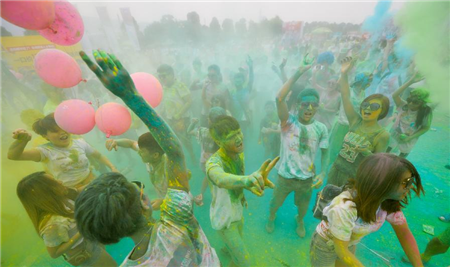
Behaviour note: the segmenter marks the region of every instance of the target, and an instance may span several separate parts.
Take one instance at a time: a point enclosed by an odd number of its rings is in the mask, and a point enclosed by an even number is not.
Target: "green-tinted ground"
[[[425,197],[414,200],[404,211],[411,229],[422,252],[432,236],[422,231],[422,224],[433,225],[437,235],[450,225],[437,220],[438,215],[450,212],[449,199],[450,188],[449,171],[443,167],[449,162],[449,116],[436,114],[433,124],[434,131],[428,132],[417,144],[415,149],[409,157],[421,173],[426,193]],[[256,265],[261,266],[309,266],[309,244],[311,236],[318,222],[309,212],[305,219],[307,234],[303,240],[295,234],[295,219],[296,209],[293,203],[293,195],[289,196],[277,216],[275,233],[269,235],[265,232],[264,227],[267,217],[269,202],[272,194],[272,190],[267,190],[264,197],[259,198],[246,192],[249,207],[245,212],[245,238],[247,246]],[[46,252],[43,242],[38,238],[28,219],[19,205],[15,196],[15,183],[24,175],[38,169],[40,165],[31,163],[24,164],[5,160],[5,146],[9,145],[11,139],[3,138],[2,164],[2,266],[66,266],[62,259],[51,259]],[[391,227],[386,223],[380,231],[363,239],[361,243],[390,260],[392,266],[411,266],[401,262],[402,250]],[[147,188],[151,188],[145,168],[135,153],[106,152],[103,145],[104,137],[91,132],[86,139],[115,163],[122,170],[128,167],[133,171],[126,176],[130,179],[138,179],[146,183]],[[222,244],[214,230],[210,227],[209,214],[210,195],[208,191],[205,197],[205,207],[195,207],[195,213],[197,218],[224,265],[228,264],[228,258],[220,252]],[[246,151],[246,172],[249,173],[258,168],[263,160],[262,148],[256,145],[256,138],[247,138]],[[359,244],[356,254],[366,266],[387,266],[381,258]],[[120,263],[134,245],[129,238],[115,245],[106,247],[116,260]],[[203,176],[197,164],[188,163],[193,173],[191,185],[194,195],[198,194]],[[425,266],[438,267],[450,265],[450,252],[435,257]],[[18,170],[12,176],[4,170],[11,168]],[[17,208],[12,209],[8,206],[12,201]],[[154,192],[149,191],[150,196],[155,196]],[[12,179],[8,183],[4,179]],[[274,171],[272,177],[276,176]]]

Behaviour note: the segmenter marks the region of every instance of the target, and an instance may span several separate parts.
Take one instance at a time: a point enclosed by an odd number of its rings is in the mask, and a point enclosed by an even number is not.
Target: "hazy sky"
[[[112,19],[116,19],[119,12],[119,7],[130,7],[132,14],[140,25],[160,20],[161,16],[169,13],[179,20],[186,20],[186,14],[192,11],[196,11],[199,15],[202,24],[208,25],[213,17],[217,17],[221,23],[226,17],[236,21],[243,17],[248,20],[259,21],[262,17],[271,18],[278,15],[284,21],[304,21],[308,22],[315,21],[362,23],[366,17],[372,15],[377,2],[375,1],[345,1],[347,2],[333,0],[325,1],[292,1],[288,2],[234,1],[223,1],[219,2],[203,1],[191,2],[193,1],[162,2],[140,1],[114,1],[98,0],[94,2],[90,1],[69,1],[76,5],[82,17],[98,17],[95,6],[107,6],[109,14]],[[2,25],[15,34],[22,30],[19,28],[15,28],[2,19]],[[399,10],[404,3],[395,0],[391,7],[391,11]]]

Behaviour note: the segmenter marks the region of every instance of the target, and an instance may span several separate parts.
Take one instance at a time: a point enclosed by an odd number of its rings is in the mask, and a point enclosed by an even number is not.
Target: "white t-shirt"
[[[90,164],[87,156],[93,154],[95,150],[82,138],[72,139],[72,145],[63,148],[55,146],[50,142],[39,146],[36,149],[40,150],[41,158],[41,162],[43,162],[48,172],[56,179],[62,181],[63,185],[69,187],[75,187],[86,179],[90,172]]]
[[[329,206],[325,207],[322,214],[327,217],[328,222],[322,220],[320,224],[316,227],[316,232],[326,240],[331,241],[333,237],[343,241],[349,241],[349,246],[357,244],[365,236],[380,229],[386,220],[393,225],[401,225],[407,222],[402,211],[400,211],[387,215],[387,212],[383,210],[379,206],[376,216],[376,222],[372,223],[366,223],[357,217],[357,212],[355,204],[352,200],[351,202],[352,196],[349,191],[345,191],[333,199]],[[344,199],[349,199],[351,200],[344,201]]]
[[[220,149],[210,157],[206,164],[206,172],[211,183],[211,187],[212,199],[210,209],[210,217],[212,228],[216,230],[220,230],[228,228],[233,223],[242,220],[243,216],[243,203],[245,201],[243,189],[227,189],[218,187],[215,181],[209,177],[209,171],[213,168],[218,167],[222,169],[227,173],[238,175],[244,175],[244,156],[242,152],[239,156],[239,159],[237,164],[225,154],[222,149]]]
[[[311,123],[307,125],[304,125],[299,122],[297,117],[292,114],[290,114],[286,124],[281,129],[281,140],[280,159],[277,164],[278,174],[285,178],[290,178],[307,179],[313,177],[315,174],[314,162],[316,154],[318,148],[327,149],[328,147],[328,132],[326,126],[322,123],[315,120]]]

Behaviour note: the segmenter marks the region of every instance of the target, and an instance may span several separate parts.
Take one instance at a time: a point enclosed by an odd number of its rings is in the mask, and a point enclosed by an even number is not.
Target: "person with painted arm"
[[[186,166],[185,157],[180,141],[170,127],[137,92],[133,82],[128,72],[114,56],[94,49],[93,53],[97,63],[95,65],[84,52],[80,52],[80,56],[108,90],[123,100],[128,107],[138,116],[149,129],[149,133],[167,157],[166,168],[168,181],[167,192],[161,207],[161,215],[159,220],[152,219],[152,210],[149,199],[144,193],[143,183],[137,184],[130,183],[123,175],[116,173],[107,173],[102,175],[82,191],[75,203],[75,218],[81,234],[91,240],[106,244],[118,243],[123,237],[130,237],[136,245],[123,262],[121,266],[216,266],[220,264],[214,249],[210,245],[202,229],[193,214],[193,198],[190,192],[188,180],[190,173]],[[153,155],[140,155],[143,159],[148,156]]]
[[[372,95],[364,99],[360,106],[359,112],[355,111],[351,101],[348,79],[348,73],[352,68],[354,64],[354,60],[350,57],[345,57],[341,63],[341,76],[339,81],[341,90],[341,96],[345,113],[349,123],[349,130],[345,136],[338,155],[331,168],[328,174],[327,184],[333,184],[337,186],[341,186],[345,184],[348,179],[355,177],[359,165],[365,157],[375,153],[385,152],[388,145],[390,134],[379,124],[379,120],[383,119],[388,113],[389,109],[389,100],[386,96],[379,94]]]
[[[341,194],[334,198],[323,211],[323,219],[316,228],[310,244],[310,262],[312,267],[357,266],[365,266],[355,255],[356,246],[364,236],[379,230],[386,220],[390,223],[406,255],[414,266],[423,266],[418,247],[415,239],[410,229],[402,211],[408,204],[413,194],[418,197],[424,193],[420,176],[413,164],[406,159],[387,153],[378,153],[368,156],[359,166],[355,178],[349,181]]]
[[[218,234],[225,245],[224,251],[231,256],[230,266],[252,266],[251,258],[248,252],[243,239],[243,208],[247,205],[244,194],[244,189],[250,191],[258,196],[262,196],[266,187],[274,188],[273,183],[268,178],[269,173],[274,166],[278,161],[278,157],[273,160],[268,160],[263,163],[260,169],[249,175],[245,175],[244,156],[244,148],[243,135],[239,124],[236,119],[230,116],[223,115],[216,118],[209,128],[212,137],[220,149],[212,155],[208,160],[206,164],[206,173],[211,185],[212,199],[210,209],[210,218],[212,227]]]
[[[50,174],[56,179],[61,181],[64,186],[70,187],[80,191],[95,178],[91,170],[88,156],[107,166],[113,172],[118,172],[114,165],[104,156],[99,152],[90,146],[83,138],[79,137],[75,138],[69,133],[60,128],[56,123],[53,112],[43,118],[34,122],[33,127],[33,131],[47,140],[48,142],[37,147],[26,150],[25,149],[32,136],[25,129],[18,129],[14,131],[12,137],[15,141],[10,146],[8,152],[8,159],[13,160],[42,162]]]
[[[301,66],[295,73],[280,89],[276,100],[277,110],[281,128],[281,139],[280,160],[277,166],[278,170],[278,182],[270,203],[269,216],[266,226],[266,231],[271,234],[275,228],[276,213],[290,193],[294,192],[294,202],[297,208],[298,214],[296,218],[297,224],[296,233],[301,238],[305,237],[306,233],[303,219],[306,214],[313,188],[319,188],[323,182],[326,168],[322,167],[320,174],[316,175],[314,162],[317,151],[321,149],[321,166],[327,166],[328,154],[328,132],[326,126],[314,118],[320,103],[320,96],[316,89],[303,89],[295,98],[297,99],[296,108],[296,115],[289,113],[286,97],[291,91],[292,85],[306,72],[311,68],[312,59],[309,63],[306,58]]]

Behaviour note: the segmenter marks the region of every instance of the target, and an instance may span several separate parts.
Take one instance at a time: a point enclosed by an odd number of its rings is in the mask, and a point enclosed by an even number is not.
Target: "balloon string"
[[[81,81],[86,82],[87,82],[87,80],[82,78],[80,81],[81,83]]]

